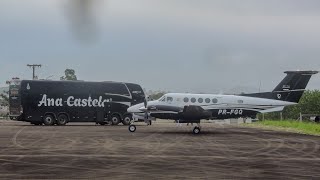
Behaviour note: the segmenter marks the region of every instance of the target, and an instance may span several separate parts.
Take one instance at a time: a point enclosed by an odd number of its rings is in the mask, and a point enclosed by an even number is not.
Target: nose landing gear
[[[196,134],[200,134],[201,130],[201,128],[200,123],[197,123],[197,127],[196,125],[193,129],[193,134],[198,135]],[[134,132],[136,131],[136,126],[134,124],[130,124],[128,127],[128,130],[133,133]]]
[[[135,132],[136,130],[136,126],[132,124],[131,125],[130,124],[128,128],[130,132]]]

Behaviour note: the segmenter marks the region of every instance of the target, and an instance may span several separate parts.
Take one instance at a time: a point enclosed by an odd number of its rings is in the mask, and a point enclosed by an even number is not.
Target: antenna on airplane
[[[261,91],[261,81],[260,79],[259,86],[259,94]]]

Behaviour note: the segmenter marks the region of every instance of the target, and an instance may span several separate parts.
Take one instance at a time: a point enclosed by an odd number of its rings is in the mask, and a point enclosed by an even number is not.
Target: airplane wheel
[[[134,125],[130,125],[128,129],[129,129],[130,132],[135,132],[136,130],[136,126]]]
[[[194,127],[193,132],[193,134],[199,134],[200,132],[200,128],[198,127]]]

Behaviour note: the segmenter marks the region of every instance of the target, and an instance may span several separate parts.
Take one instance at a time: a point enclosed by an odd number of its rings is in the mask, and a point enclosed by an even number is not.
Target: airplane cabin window
[[[173,98],[171,97],[167,97],[167,102],[172,102],[173,100]]]
[[[238,103],[241,104],[243,103],[243,100],[238,100]]]
[[[200,97],[198,100],[199,103],[202,103],[203,101],[202,97],[201,99]]]
[[[191,102],[194,103],[196,102],[196,99],[195,98],[191,98]]]
[[[187,102],[185,103],[189,102],[189,98],[185,97],[184,100],[184,102]]]
[[[210,99],[208,98],[206,98],[205,101],[206,103],[210,103]]]
[[[218,99],[215,98],[213,99],[212,100],[213,103],[218,103]]]

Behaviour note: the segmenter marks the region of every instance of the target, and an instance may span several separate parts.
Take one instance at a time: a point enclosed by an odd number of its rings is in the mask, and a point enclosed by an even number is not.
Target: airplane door
[[[105,105],[104,110],[104,114],[106,119],[110,119],[108,118],[111,117],[112,107],[112,103],[110,102],[106,102]]]
[[[15,118],[19,116],[21,112],[21,99],[20,94],[19,92],[21,87],[20,84],[14,84],[9,86],[9,110],[11,119],[13,117]]]

